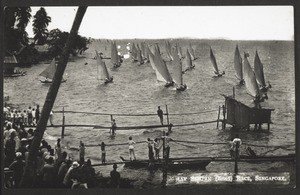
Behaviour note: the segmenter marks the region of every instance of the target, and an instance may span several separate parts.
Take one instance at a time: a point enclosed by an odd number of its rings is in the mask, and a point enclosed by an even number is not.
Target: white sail
[[[235,50],[234,59],[234,67],[236,76],[240,81],[243,80],[243,72],[242,63],[242,59],[240,55],[239,48],[238,50],[238,45],[237,45]]]
[[[109,73],[106,66],[105,62],[103,61],[99,55],[97,55],[97,62],[98,74],[97,76],[99,80],[103,80],[108,79],[110,78]]]
[[[168,40],[167,42],[166,40],[165,45],[167,55],[171,61],[172,59],[173,61],[173,58],[171,52],[171,46]]]
[[[186,52],[186,56],[184,60],[185,64],[184,62],[185,66],[184,64],[185,68],[191,68],[192,66],[192,62],[190,54],[187,48]]]
[[[155,61],[155,57],[150,50],[149,48],[149,54],[148,52],[149,56],[150,63],[154,71],[155,70],[156,72],[157,67],[156,69]]]
[[[116,43],[112,41],[111,44],[111,63],[114,65],[119,65],[120,63],[119,64],[118,54],[116,46]]]
[[[217,64],[216,59],[211,48],[210,49],[210,59],[213,65],[214,71],[216,74],[219,74],[219,72]]]
[[[159,55],[159,50],[158,45],[155,49],[154,60],[156,68],[157,74],[157,79],[160,80],[167,82],[172,82],[173,80],[171,76],[165,63],[161,57],[160,53]],[[160,76],[161,74],[162,78]]]
[[[173,78],[175,82],[177,85],[181,85],[183,84],[182,71],[182,64],[180,59],[175,48],[174,50],[173,48],[172,53],[173,59],[172,63],[174,66],[174,71]]]
[[[40,73],[40,76],[42,76],[48,79],[53,79],[54,77],[54,75],[56,71],[56,64],[55,59],[54,57],[50,64],[44,71]]]
[[[258,52],[256,51],[254,62],[254,70],[258,84],[264,87],[266,86],[264,75],[263,66],[263,64],[262,64],[260,59],[258,55]]]
[[[252,97],[255,97],[260,95],[259,88],[256,79],[255,75],[246,56],[244,56],[243,71],[243,72],[245,83],[247,90]]]
[[[195,55],[194,50],[191,45],[191,43],[189,43],[189,50],[188,50],[190,54],[192,61],[195,60]]]
[[[135,60],[137,59],[137,49],[134,43],[132,45],[131,51],[132,59]]]

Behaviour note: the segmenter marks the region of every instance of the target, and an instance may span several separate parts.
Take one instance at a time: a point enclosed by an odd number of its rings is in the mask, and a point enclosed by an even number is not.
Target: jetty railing
[[[164,114],[166,116],[167,120],[167,124],[165,125],[149,125],[127,126],[117,126],[117,130],[129,130],[144,129],[163,128],[167,128],[168,132],[172,131],[172,127],[176,127],[193,126],[212,123],[217,123],[217,129],[219,126],[219,122],[223,122],[220,118],[221,107],[219,106],[218,111],[217,109],[213,110],[205,110],[196,112],[180,113],[169,113],[167,104],[166,106],[165,104],[165,110],[166,110]],[[66,124],[66,118],[65,113],[77,114],[94,115],[111,116],[111,121],[115,116],[122,117],[138,117],[153,116],[157,116],[157,114],[155,113],[144,113],[140,114],[132,113],[125,113],[127,114],[121,113],[111,113],[93,112],[75,111],[71,111],[65,110],[64,106],[61,111],[57,110],[52,112],[57,113],[61,113],[62,115],[62,124],[60,125],[56,125],[46,126],[49,127],[57,128],[61,127],[61,138],[65,138],[65,128],[68,127],[90,127],[96,129],[111,129],[111,126],[104,126],[96,124]],[[217,120],[206,121],[189,123],[183,124],[171,124],[169,116],[174,116],[195,115],[212,113],[214,112],[218,112],[218,116]]]

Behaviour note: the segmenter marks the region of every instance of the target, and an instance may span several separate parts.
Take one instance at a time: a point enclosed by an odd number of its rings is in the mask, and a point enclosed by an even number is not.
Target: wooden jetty
[[[174,159],[171,158],[167,160],[166,159],[152,160],[136,160],[132,161],[126,160],[124,162],[124,167],[132,168],[136,168],[159,169],[164,169],[166,168],[171,171],[175,171],[185,169],[198,169],[205,170],[206,166],[212,161],[209,158],[205,159],[178,159],[174,158]]]
[[[271,112],[275,110],[274,109],[262,108],[252,108],[244,104],[229,96],[222,95],[225,97],[225,106],[223,106],[223,113],[224,117],[223,124],[223,128],[225,128],[226,124],[229,124],[238,129],[249,129],[250,125],[253,124],[257,125],[262,124],[267,124],[268,126],[268,131],[270,130],[271,118]]]

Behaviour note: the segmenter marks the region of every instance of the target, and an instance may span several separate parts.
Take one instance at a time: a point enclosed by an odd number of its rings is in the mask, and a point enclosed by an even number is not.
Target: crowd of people
[[[80,142],[79,153],[79,161],[72,160],[66,151],[64,151],[61,145],[61,139],[58,138],[55,146],[51,146],[46,140],[42,140],[39,148],[37,157],[35,161],[35,170],[34,187],[55,188],[90,188],[95,187],[96,183],[95,176],[96,176],[95,169],[92,167],[90,159],[85,160],[85,148],[84,143]],[[30,106],[25,114],[20,117],[16,114],[20,112],[11,112],[6,110],[4,129],[3,135],[4,141],[4,154],[5,180],[5,186],[9,188],[16,188],[21,187],[20,184],[28,158],[31,145],[34,137],[35,131],[30,127],[25,126],[35,124],[40,118],[32,116],[38,116],[36,111],[39,110],[38,106],[34,113]],[[111,187],[115,187],[120,178],[111,178]],[[116,164],[112,174],[115,177],[119,175],[116,172]],[[17,113],[12,116],[11,113]],[[31,112],[28,111],[30,108]]]
[[[84,143],[80,141],[79,148],[79,157],[77,162],[71,159],[66,151],[63,151],[61,144],[61,139],[58,139],[54,147],[48,144],[46,140],[42,140],[41,143],[36,160],[35,186],[49,188],[55,187],[62,188],[90,188],[95,186],[95,169],[93,168],[89,159],[85,160],[85,147]],[[35,108],[30,107],[22,112],[20,110],[12,109],[5,107],[4,112],[5,123],[4,126],[4,163],[6,171],[13,173],[10,178],[10,187],[18,188],[19,187],[24,170],[35,131],[31,126],[35,126],[38,122],[40,118],[40,110],[38,104]],[[146,142],[147,143],[149,160],[159,160],[160,156],[160,150],[163,146],[162,139],[165,144],[165,148],[163,156],[164,160],[169,158],[170,148],[169,144],[172,139],[168,137],[168,133],[167,133],[160,138],[150,139],[149,137]],[[120,174],[116,170],[118,165],[114,165],[111,174],[111,182],[115,187],[120,180]],[[134,149],[136,143],[131,136],[128,139],[130,160],[136,160]],[[100,143],[102,163],[106,164],[106,157],[105,142]],[[161,119],[163,115],[161,110],[158,115]],[[113,120],[113,127],[116,127],[115,120]],[[50,120],[51,125],[53,125],[52,120]]]

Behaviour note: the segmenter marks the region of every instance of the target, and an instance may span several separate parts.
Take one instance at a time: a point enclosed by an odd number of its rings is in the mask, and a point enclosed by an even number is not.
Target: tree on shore
[[[19,51],[24,45],[28,45],[28,35],[25,29],[31,17],[31,8],[29,7],[5,7],[4,12],[4,46],[5,50],[12,51],[10,52]]]
[[[58,29],[54,29],[49,32],[48,37],[47,43],[50,45],[49,53],[52,58],[60,55],[62,50],[62,49],[66,43],[69,33]],[[72,45],[71,52],[72,55],[75,56],[79,53],[81,53],[85,50],[87,49],[87,45],[89,42],[89,40],[85,37],[79,36],[81,35],[76,35],[74,44]]]
[[[41,117],[37,125],[31,145],[23,176],[21,180],[20,186],[24,188],[29,188],[33,187],[35,177],[36,169],[36,161],[40,144],[44,134],[47,124],[49,116],[54,104],[61,82],[68,60],[71,49],[74,44],[79,28],[87,8],[87,6],[82,6],[78,8],[72,27],[71,31],[69,35],[65,46],[64,47],[60,58],[58,64],[54,77],[53,81],[51,85],[47,94],[43,108],[41,113]]]
[[[49,24],[51,21],[51,17],[48,16],[46,11],[42,6],[36,13],[33,17],[34,17],[33,23],[34,41],[35,44],[42,45],[46,43],[48,32],[47,28]]]

